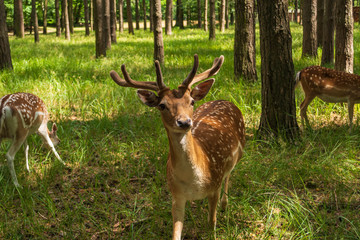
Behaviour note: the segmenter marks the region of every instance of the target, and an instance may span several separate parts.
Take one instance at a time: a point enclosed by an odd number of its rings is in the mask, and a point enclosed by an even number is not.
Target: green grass
[[[85,38],[84,31],[77,29],[70,42],[51,34],[46,36],[40,35],[40,43],[34,45],[32,36],[27,35],[24,39],[10,38],[14,71],[3,71],[0,76],[0,95],[21,91],[34,93],[44,100],[53,120],[58,124],[61,143],[56,148],[68,166],[62,166],[52,154],[40,147],[41,143],[39,136],[32,136],[29,140],[30,174],[26,171],[23,151],[19,151],[15,160],[16,173],[23,189],[18,190],[14,188],[4,156],[9,145],[8,141],[2,144],[0,167],[0,238],[5,239],[170,239],[172,230],[171,198],[166,185],[166,164],[168,145],[166,134],[157,111],[141,104],[137,98],[134,89],[119,88],[108,76],[111,69],[119,71],[124,62],[133,80],[155,80],[155,69],[153,65],[153,35],[147,31],[136,31],[134,37],[125,33],[118,36],[118,43],[113,45],[106,58],[95,60],[94,34]],[[208,42],[208,34],[198,29],[174,30],[172,36],[164,36],[165,52],[165,64],[162,68],[165,83],[174,88],[186,77],[192,67],[194,53],[199,55],[200,71],[210,67],[214,58],[224,54],[225,61],[214,86],[204,101],[224,99],[234,102],[242,111],[246,121],[247,143],[244,157],[234,170],[230,179],[229,204],[225,212],[218,211],[217,238],[222,239],[360,239],[359,203],[360,199],[360,149],[359,106],[355,108],[355,127],[352,133],[348,134],[347,107],[339,104],[326,104],[316,98],[309,107],[308,113],[313,129],[301,132],[303,141],[295,145],[254,140],[253,136],[259,124],[261,109],[261,80],[253,84],[233,81],[233,27],[222,34],[218,33],[216,41]],[[207,200],[187,203],[183,234],[186,239],[208,239],[211,235],[206,221],[208,210]],[[320,59],[301,59],[302,28],[292,23],[293,57],[296,72],[307,66],[320,63]],[[354,48],[355,54],[354,72],[359,74],[360,44],[360,31],[355,27]],[[301,89],[296,89],[296,101],[298,106],[304,98]],[[257,69],[260,80],[260,65],[259,42],[257,38]]]

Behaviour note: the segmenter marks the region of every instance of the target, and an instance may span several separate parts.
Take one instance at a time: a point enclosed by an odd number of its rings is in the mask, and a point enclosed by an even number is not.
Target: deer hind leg
[[[48,131],[46,124],[42,124],[38,130],[38,134],[41,136],[46,143],[51,149],[58,160],[64,165],[65,165],[65,162],[61,159],[54,146],[54,145],[49,136]]]
[[[221,199],[221,208],[222,210],[226,210],[226,209],[228,202],[228,187],[230,175],[229,175],[225,178],[224,185],[224,192]]]
[[[221,187],[220,188],[210,195],[208,196],[209,206],[209,212],[208,219],[210,226],[214,232],[215,239],[216,239],[216,235],[215,237],[216,231],[215,233],[216,227],[216,210],[218,201],[220,197]]]
[[[353,114],[354,110],[354,106],[355,102],[353,100],[349,99],[348,102],[348,107],[349,123],[349,131],[351,134],[352,128]]]
[[[13,141],[6,155],[7,160],[9,169],[10,171],[13,182],[16,187],[21,187],[18,182],[16,175],[16,173],[14,167],[14,159],[17,152],[26,139],[27,138],[27,134],[22,135],[17,137],[14,137]]]
[[[302,126],[304,126],[304,119],[308,128],[309,127],[310,127],[309,121],[307,115],[307,110],[308,106],[315,97],[314,95],[305,95],[305,98],[303,102],[301,103],[300,108],[300,114],[301,118]]]
[[[172,239],[175,240],[180,240],[181,238],[181,234],[183,227],[184,218],[185,210],[185,206],[186,200],[182,198],[177,198],[173,196],[172,204],[172,208],[173,228],[173,235]]]

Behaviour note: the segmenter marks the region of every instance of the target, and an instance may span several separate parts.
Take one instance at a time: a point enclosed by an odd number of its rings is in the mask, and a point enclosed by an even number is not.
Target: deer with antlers
[[[307,125],[310,126],[307,115],[307,108],[314,98],[318,97],[322,100],[329,103],[348,103],[348,109],[350,132],[352,128],[352,124],[354,108],[354,104],[360,102],[360,76],[319,66],[310,66],[299,71],[296,76],[296,84],[300,83],[305,94],[305,98],[300,107],[300,113],[303,125],[305,120]]]
[[[245,143],[245,128],[244,121],[241,111],[231,102],[218,100],[204,103],[194,111],[194,102],[202,99],[207,95],[215,80],[209,78],[217,74],[224,61],[223,55],[215,59],[212,67],[200,74],[196,74],[199,65],[198,56],[194,55],[194,66],[187,77],[177,89],[171,90],[164,84],[159,62],[155,61],[157,82],[144,82],[132,80],[122,64],[121,69],[125,79],[121,79],[115,71],[109,72],[112,78],[119,86],[137,88],[137,95],[143,103],[150,107],[156,107],[160,112],[162,121],[167,133],[169,144],[169,149],[167,165],[167,181],[172,197],[173,239],[180,239],[183,226],[185,207],[186,201],[208,198],[209,202],[209,224],[216,230],[216,209],[221,190],[222,182],[225,181],[223,195],[221,201],[222,208],[226,208],[228,200],[228,186],[230,173],[241,157]],[[191,90],[192,85],[203,80],[207,80],[197,85]]]
[[[56,151],[54,146],[58,144],[60,141],[56,134],[58,128],[54,122],[51,133],[46,126],[49,119],[49,115],[43,101],[38,97],[29,93],[16,93],[3,96],[0,100],[0,143],[3,138],[12,139],[12,143],[6,155],[8,165],[14,185],[20,188],[16,175],[14,167],[14,159],[16,154],[20,147],[24,144],[27,171],[29,171],[28,156],[28,150],[29,148],[26,140],[28,136],[36,132],[41,136],[45,146],[51,149],[59,161],[65,165]]]

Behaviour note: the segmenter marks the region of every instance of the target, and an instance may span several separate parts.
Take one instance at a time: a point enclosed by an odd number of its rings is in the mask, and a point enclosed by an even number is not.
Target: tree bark
[[[183,5],[182,0],[177,0],[177,17],[176,21],[177,19],[176,25],[180,27],[180,29],[184,29],[184,18]]]
[[[172,0],[166,0],[166,4],[165,23],[165,34],[167,35],[171,35],[172,33]]]
[[[85,25],[85,35],[88,36],[90,35],[89,20],[89,11],[88,0],[84,0],[84,9]]]
[[[122,33],[124,29],[123,18],[123,0],[119,0],[118,2],[119,14],[119,32]]]
[[[116,15],[116,0],[110,0],[110,20],[111,38],[111,43],[115,43],[117,42],[116,35],[116,22],[117,24]]]
[[[32,21],[34,28],[34,37],[35,43],[39,42],[39,38],[38,23],[37,13],[36,6],[36,0],[32,0]]]
[[[343,71],[351,73],[353,72],[353,60],[354,56],[353,43],[353,13],[352,0],[336,0],[336,27],[335,50],[335,66],[334,66],[336,70]]]
[[[104,22],[104,13],[103,4],[102,0],[93,0],[94,12],[94,22],[95,36],[96,42],[95,40],[96,46],[96,58],[102,57],[106,57],[106,46],[105,35],[103,30]]]
[[[126,5],[127,9],[127,16],[128,28],[129,34],[133,34],[134,35],[133,23],[132,18],[131,2],[131,0],[127,0],[127,5],[126,3],[127,7]]]
[[[302,52],[302,56],[304,57],[308,56],[312,57],[316,57],[317,55],[317,50],[316,29],[316,0],[302,0],[303,22],[303,33]]]
[[[56,20],[56,36],[59,37],[61,36],[61,23],[59,9],[59,0],[55,0],[55,12],[56,18],[55,16]]]
[[[261,74],[262,88],[261,92],[262,96],[262,109],[259,128],[258,132],[260,137],[275,136],[282,136],[286,139],[291,140],[299,137],[299,130],[296,119],[294,68],[292,57],[292,41],[289,22],[288,7],[288,1],[277,0],[271,1],[258,1],[258,7],[260,30],[261,69]]]
[[[220,5],[220,11],[219,16],[220,14],[219,18],[220,16],[220,32],[224,32],[225,30],[225,0],[221,0]]]
[[[92,0],[90,0],[90,13],[89,17],[90,23],[90,30],[93,31],[94,29],[94,18],[95,20],[94,13],[94,5]]]
[[[110,1],[112,0],[103,0],[103,12],[104,10],[103,17],[104,17],[103,24],[104,24],[103,27],[105,42],[107,51],[109,49],[111,49],[111,35],[110,18]]]
[[[257,80],[256,63],[255,35],[255,11],[254,0],[235,0],[235,30],[234,53],[234,70],[235,78],[238,79],[243,78],[244,80],[253,82]]]
[[[153,18],[154,14],[154,0],[149,0],[150,4],[150,32],[153,32],[154,28],[154,16]]]
[[[298,0],[295,0],[294,2],[295,8],[294,15],[294,19],[295,23],[298,23]]]
[[[11,53],[10,46],[8,38],[8,32],[6,23],[6,19],[5,6],[4,1],[0,1],[0,70],[7,69],[13,69],[13,67],[11,57]]]
[[[139,30],[140,28],[140,21],[139,6],[139,0],[135,0],[135,7],[136,23],[136,29]]]
[[[65,39],[70,40],[70,27],[68,11],[68,5],[67,7],[68,1],[66,0],[64,0],[64,19],[65,35]]]
[[[209,40],[215,40],[216,37],[215,32],[216,19],[215,12],[215,0],[211,0],[209,1],[210,9],[210,13],[209,11],[210,16],[209,27]]]
[[[204,31],[207,32],[208,30],[208,0],[204,0]]]
[[[14,0],[14,34],[19,38],[23,38],[25,34],[24,27],[24,20],[23,7],[22,0]]]
[[[317,0],[317,35],[317,47],[321,47],[322,46],[323,38],[323,29],[324,11],[324,0]]]
[[[154,60],[158,60],[162,65],[164,62],[164,49],[162,31],[162,21],[161,4],[161,0],[154,0],[154,17],[153,15],[154,23]]]
[[[67,0],[68,2],[68,11],[69,25],[70,33],[73,34],[74,32],[74,24],[73,9],[73,0]]]
[[[143,9],[144,23],[144,30],[147,30],[147,22],[146,7],[146,2],[147,1],[143,0],[142,4],[143,2]]]
[[[226,0],[225,3],[225,29],[228,29],[229,27],[229,0]]]
[[[202,26],[202,20],[201,5],[201,0],[197,0],[197,6],[198,10],[197,8],[198,23],[198,28],[200,28],[201,30]]]
[[[324,3],[324,10],[323,31],[323,36],[321,65],[329,64],[333,64],[334,62],[334,33],[335,23],[334,18],[335,4],[334,0],[325,0]]]
[[[44,4],[43,15],[43,34],[47,34],[47,12],[48,4],[48,0],[44,0]]]

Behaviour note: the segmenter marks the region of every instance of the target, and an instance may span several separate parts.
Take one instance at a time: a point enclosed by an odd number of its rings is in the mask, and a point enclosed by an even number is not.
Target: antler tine
[[[196,53],[194,56],[194,63],[193,67],[191,71],[184,81],[183,80],[182,86],[185,86],[186,88],[190,85],[191,87],[191,82],[192,82],[196,74],[199,64],[198,56]]]
[[[157,85],[159,89],[159,91],[165,88],[166,88],[166,86],[163,81],[163,78],[161,70],[159,61],[157,60],[156,59],[155,64],[157,79]]]
[[[221,67],[224,61],[224,57],[222,54],[219,58],[215,58],[215,59],[211,68],[201,73],[196,75],[193,79],[189,86],[190,87],[194,84],[200,81],[207,79],[212,76],[214,76],[217,74]]]
[[[114,81],[116,83],[120,86],[124,87],[128,87],[146,89],[155,91],[159,91],[159,89],[156,83],[157,82],[152,82],[136,81],[132,80],[127,72],[125,68],[125,65],[122,65],[121,67],[125,80],[120,77],[116,71],[112,70],[110,73],[110,75]]]

